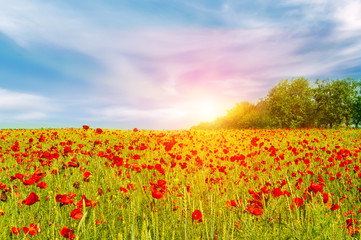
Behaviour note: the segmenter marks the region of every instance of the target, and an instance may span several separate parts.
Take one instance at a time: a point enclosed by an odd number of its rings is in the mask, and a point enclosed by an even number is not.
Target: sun
[[[215,102],[203,101],[205,102],[199,102],[197,108],[198,114],[202,121],[212,121],[216,119],[218,115],[218,109],[217,104],[213,103]]]

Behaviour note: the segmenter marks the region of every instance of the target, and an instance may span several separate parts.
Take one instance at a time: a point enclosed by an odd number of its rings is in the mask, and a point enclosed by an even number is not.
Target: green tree
[[[228,111],[227,116],[226,116],[228,121],[227,122],[228,128],[237,128],[235,129],[244,128],[248,128],[252,126],[252,124],[253,118],[250,116],[254,115],[255,107],[255,105],[251,103],[245,101],[243,102],[237,103],[235,107],[229,110]]]
[[[227,129],[255,128],[268,128],[269,126],[266,104],[264,100],[260,99],[258,103],[256,104],[244,101],[235,104],[233,108],[227,111],[227,115],[219,118],[215,120],[213,125],[210,126],[214,129],[218,129],[222,128]],[[206,126],[204,123],[202,127]]]
[[[285,80],[281,81],[274,87],[269,91],[266,99],[268,112],[270,117],[270,123],[272,127],[283,128],[296,128],[312,126],[313,124],[313,119],[312,115],[314,108],[314,104],[312,98],[312,91],[309,85],[309,81],[304,78],[298,78],[291,81]]]
[[[252,117],[253,119],[253,124],[252,128],[270,128],[270,113],[268,109],[267,103],[265,99],[260,99],[256,105],[255,107],[254,114]]]
[[[316,80],[313,89],[310,86],[309,81],[304,78],[298,78],[290,81],[286,80],[280,81],[276,86],[269,90],[267,97],[259,100],[257,104],[253,104],[245,101],[236,104],[235,107],[229,110],[226,116],[221,117],[212,122],[204,122],[199,124],[196,128],[207,129],[229,128],[233,129],[246,128],[268,128],[272,127],[283,128],[295,128],[312,127],[316,126],[321,127],[336,127],[342,124],[348,125],[353,123],[357,128],[361,121],[361,81],[356,81],[350,78],[339,80]]]
[[[317,86],[314,90],[314,99],[316,104],[317,120],[317,124],[319,127],[324,126],[333,127],[337,127],[343,123],[348,126],[353,117],[354,101],[356,94],[356,85],[354,80],[347,78],[349,79],[335,80],[321,80],[323,81],[316,80],[316,84]]]
[[[355,125],[356,128],[358,128],[358,126],[361,121],[361,96],[357,96],[354,101],[353,104],[352,120],[351,123]]]
[[[361,121],[361,79],[353,84],[355,84],[355,95],[353,100],[352,109],[352,118],[351,123],[355,125],[356,128],[358,128],[358,126]]]

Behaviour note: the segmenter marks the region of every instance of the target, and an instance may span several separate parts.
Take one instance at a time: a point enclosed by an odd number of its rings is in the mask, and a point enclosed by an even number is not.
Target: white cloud
[[[340,24],[338,30],[342,32],[342,34],[346,34],[346,36],[356,36],[354,35],[360,36],[361,34],[361,2],[358,0],[348,0],[344,1],[339,1],[344,3],[341,5],[335,10],[334,17],[339,23]]]
[[[11,91],[4,89],[0,89],[0,113],[2,116],[0,122],[10,122],[13,120],[25,121],[30,120],[34,120],[45,119],[48,117],[48,113],[56,111],[54,108],[54,106],[48,98],[34,94],[22,93]]]
[[[333,64],[316,61],[326,53],[317,52],[309,59],[305,56],[295,55],[296,50],[306,44],[311,44],[309,36],[303,37],[291,36],[296,30],[285,29],[279,18],[270,23],[261,18],[256,20],[242,18],[242,26],[247,23],[249,29],[184,29],[138,28],[134,30],[130,29],[101,29],[91,17],[61,5],[43,4],[21,0],[8,4],[0,0],[4,6],[0,15],[0,30],[13,37],[16,41],[25,46],[34,42],[51,44],[81,51],[97,59],[107,67],[106,76],[102,76],[101,83],[111,88],[124,89],[123,93],[129,93],[142,96],[152,95],[163,95],[162,90],[172,94],[177,94],[176,88],[179,75],[194,69],[213,67],[222,61],[239,73],[254,71],[265,72],[273,78],[302,73],[306,75],[331,71],[327,66]],[[333,18],[326,10],[336,11],[334,19],[344,23],[346,29],[358,27],[357,17],[352,10],[354,5],[359,6],[355,1],[348,1],[349,5],[342,8],[335,8],[342,5],[322,0],[314,1],[302,1],[295,0],[284,3],[305,6],[302,21],[306,21],[311,15],[314,21]],[[220,9],[218,13],[226,21],[232,21],[229,13],[225,13]],[[145,66],[157,72],[155,76],[141,68]],[[342,14],[337,14],[345,11],[353,13],[347,18],[342,18]],[[234,10],[234,20],[238,19],[236,10]],[[227,1],[230,7],[235,1]],[[228,52],[226,48],[238,48]],[[282,74],[283,69],[288,74]],[[303,26],[301,21],[298,26]],[[92,79],[96,82],[101,80]]]
[[[10,111],[24,110],[50,110],[49,101],[50,100],[46,98],[38,95],[32,94],[15,92],[0,88],[0,111],[5,111],[12,110]]]
[[[47,116],[47,114],[43,112],[24,112],[26,113],[19,114],[14,116],[13,119],[16,120],[24,121],[29,120],[34,120],[45,119]]]
[[[361,29],[361,2],[358,0],[285,0],[282,4],[287,5],[298,6],[302,12],[303,19],[303,23],[307,23],[306,20],[310,20],[313,22],[308,22],[308,24],[316,24],[323,21],[329,21],[330,24],[334,24],[334,37],[341,38],[354,37],[352,36],[361,35],[360,31]]]

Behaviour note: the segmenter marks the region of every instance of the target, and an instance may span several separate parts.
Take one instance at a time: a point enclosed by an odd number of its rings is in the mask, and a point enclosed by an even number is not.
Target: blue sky
[[[249,0],[97,0],[77,1],[55,0],[51,1],[37,0],[0,0],[0,128],[61,127],[81,127],[84,123],[94,127],[127,129],[136,127],[142,129],[177,129],[188,128],[202,121],[207,121],[224,114],[238,102],[247,100],[253,102],[266,95],[268,90],[280,80],[304,76],[309,79],[322,78],[361,78],[361,2],[357,0],[283,0],[277,1]]]

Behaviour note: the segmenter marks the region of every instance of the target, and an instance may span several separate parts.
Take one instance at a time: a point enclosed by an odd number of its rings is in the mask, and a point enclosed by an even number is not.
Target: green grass
[[[200,131],[124,131],[106,130],[101,134],[96,134],[94,129],[48,129],[44,130],[0,130],[0,182],[7,186],[7,201],[0,202],[0,207],[4,213],[0,218],[0,239],[63,239],[59,232],[65,226],[73,230],[76,239],[263,239],[358,239],[359,235],[351,235],[347,230],[347,218],[359,220],[360,216],[360,170],[355,172],[355,165],[361,165],[359,156],[360,130],[258,130]],[[18,179],[11,181],[11,177],[18,173],[31,177],[37,169],[46,174],[41,180],[48,184],[47,189],[40,189],[37,184],[25,185]],[[97,204],[92,207],[82,207],[82,218],[77,220],[70,217],[70,212],[78,207],[74,205],[81,200],[82,194]],[[265,185],[270,193],[261,193],[259,200],[263,214],[257,216],[246,210],[256,202],[251,192],[260,193]],[[153,199],[150,187],[161,179],[166,181],[162,199]],[[59,194],[70,194],[76,194],[73,204],[63,206],[54,198]],[[40,224],[41,232],[31,237],[24,234],[22,227],[29,227],[31,223]],[[39,196],[40,201],[28,207],[22,203],[32,191]],[[323,192],[312,193],[309,189],[312,182],[320,184],[323,178]],[[276,188],[289,192],[290,196],[273,197],[272,192]],[[192,220],[192,213],[196,210],[202,211],[202,222]],[[112,165],[114,155],[123,158],[123,166]],[[305,196],[304,205],[296,207],[293,198]],[[165,149],[164,142],[177,142],[168,153]],[[58,158],[46,159],[44,152],[60,154]],[[12,226],[22,229],[17,236],[11,233]],[[63,167],[72,161],[79,163],[79,167]],[[230,157],[244,155],[244,160],[232,161]],[[86,182],[82,177],[86,170],[92,174]],[[14,152],[11,148],[17,140],[19,144],[19,151]],[[153,168],[157,164],[161,164],[164,174]],[[64,156],[64,146],[71,147],[72,151]],[[330,208],[336,203],[341,207],[333,212]],[[329,201],[324,203],[323,193],[329,194]],[[236,207],[226,203],[231,200],[237,201]],[[297,190],[296,184],[301,177],[303,182]],[[127,194],[120,191],[120,187],[127,188]],[[46,139],[42,142],[38,142],[42,134]],[[138,149],[141,145],[148,147],[142,150]],[[79,181],[79,189],[73,186]],[[93,144],[98,139],[102,144]],[[51,174],[56,169],[60,174]],[[351,229],[359,227],[357,222]],[[139,154],[139,160],[132,157]],[[341,173],[342,177],[338,178],[336,173]],[[342,155],[342,159],[337,159],[337,155]],[[327,161],[332,156],[334,162]],[[100,188],[104,194],[97,193]],[[253,143],[256,136],[259,140]],[[34,141],[28,144],[31,137]],[[85,145],[81,149],[78,144]],[[187,167],[181,167],[186,162]]]

